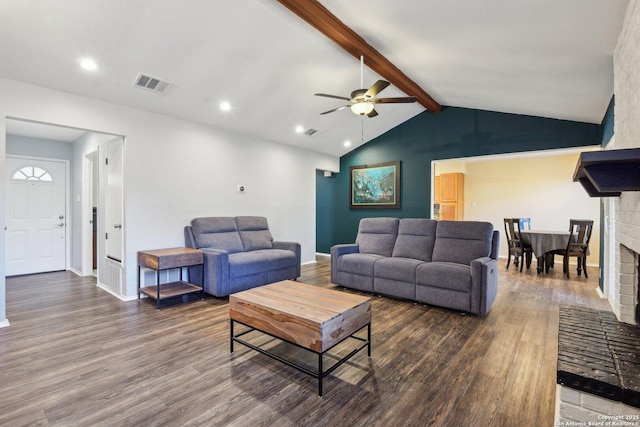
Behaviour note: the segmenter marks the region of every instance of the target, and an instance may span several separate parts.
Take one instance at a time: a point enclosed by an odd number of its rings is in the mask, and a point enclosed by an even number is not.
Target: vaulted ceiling
[[[421,104],[377,104],[378,117],[358,117],[347,109],[327,114],[321,112],[343,105],[344,101],[313,96],[316,92],[347,96],[360,86],[360,61],[275,0],[107,0],[3,0],[0,4],[0,77],[125,105],[338,156],[426,110]],[[321,4],[405,74],[439,104],[597,123],[601,122],[613,91],[613,53],[629,0],[492,0],[464,1],[407,0],[321,0]],[[132,86],[139,72],[163,79],[174,85],[163,95]],[[364,87],[368,87],[382,77],[368,68],[365,56]],[[92,73],[78,67],[81,57],[92,57],[99,67]],[[412,95],[390,86],[380,96],[389,97]],[[312,136],[294,132],[297,125],[318,131]],[[230,102],[230,111],[218,109],[220,101]],[[344,140],[352,141],[351,147],[343,147]]]

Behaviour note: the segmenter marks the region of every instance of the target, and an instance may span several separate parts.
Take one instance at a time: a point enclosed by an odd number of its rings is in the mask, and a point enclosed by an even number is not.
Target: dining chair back
[[[563,271],[566,276],[569,277],[569,263],[570,257],[577,257],[577,272],[580,276],[583,269],[584,271],[585,278],[588,278],[586,266],[586,261],[589,249],[588,249],[594,222],[593,220],[587,220],[571,219],[569,230],[570,234],[566,250],[561,254],[563,257]]]
[[[507,239],[508,247],[508,260],[506,268],[509,268],[512,255],[514,258],[514,263],[516,266],[520,265],[520,270],[521,272],[526,258],[527,266],[530,266],[531,254],[531,246],[523,242],[521,234],[520,218],[504,218],[505,235]]]

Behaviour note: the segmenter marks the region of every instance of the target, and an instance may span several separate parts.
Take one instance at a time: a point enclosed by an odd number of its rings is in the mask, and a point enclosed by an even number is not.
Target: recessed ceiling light
[[[84,69],[88,71],[95,71],[97,68],[97,64],[92,59],[88,58],[82,58],[80,62],[80,66]]]
[[[231,109],[231,105],[227,102],[221,102],[219,106],[221,110],[225,111],[229,111]]]
[[[304,131],[304,127],[300,125],[298,125],[297,127],[296,125],[295,132],[298,133],[303,133]]]
[[[342,144],[346,147],[350,147],[351,146],[351,142],[347,140],[348,141],[346,141]]]

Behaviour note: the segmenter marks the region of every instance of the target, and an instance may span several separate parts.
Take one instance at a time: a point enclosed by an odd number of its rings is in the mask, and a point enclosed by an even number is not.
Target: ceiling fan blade
[[[406,97],[384,98],[378,98],[371,101],[374,103],[411,103],[416,102],[417,98],[413,96],[409,96],[411,97]]]
[[[350,107],[350,105],[345,105],[331,110],[320,113],[322,115],[337,111]]]
[[[348,101],[352,100],[350,98],[339,96],[327,94],[317,93],[316,92],[315,96],[319,96],[332,98],[344,100]]]
[[[377,111],[374,109],[368,114],[366,115],[370,118],[374,117],[378,115]]]
[[[386,81],[382,80],[379,80],[370,87],[364,95],[364,98],[373,98],[379,93],[383,90],[390,85],[390,83]]]

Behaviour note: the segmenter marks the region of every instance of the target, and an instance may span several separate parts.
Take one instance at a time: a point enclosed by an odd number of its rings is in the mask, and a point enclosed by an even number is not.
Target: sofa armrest
[[[332,246],[330,250],[331,260],[331,282],[335,284],[337,280],[336,276],[337,272],[337,266],[338,258],[343,255],[351,253],[359,253],[359,244],[340,244]]]
[[[497,295],[498,281],[498,261],[490,257],[483,257],[471,261],[470,267],[472,283],[472,307],[474,312],[483,315],[487,314]]]
[[[296,274],[295,278],[300,277],[301,273],[301,245],[296,242],[274,241],[272,243],[274,249],[290,250],[295,253],[297,262],[296,263]]]
[[[230,292],[229,283],[229,274],[228,257],[229,255],[227,251],[219,250],[215,249],[201,248],[204,255],[204,292],[219,297],[228,296]]]

